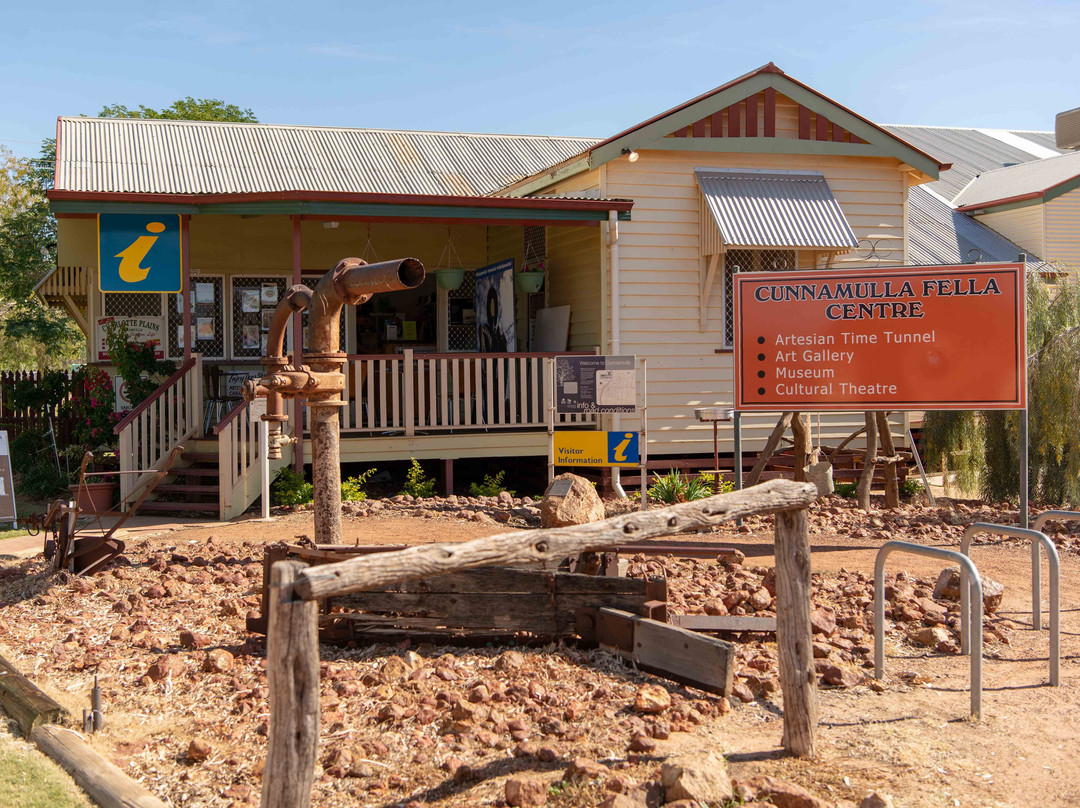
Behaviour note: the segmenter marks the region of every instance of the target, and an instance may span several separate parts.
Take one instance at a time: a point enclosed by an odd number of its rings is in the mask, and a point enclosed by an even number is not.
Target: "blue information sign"
[[[178,214],[157,215],[141,214],[98,214],[99,286],[102,292],[180,292],[182,288],[182,276],[180,218]]]

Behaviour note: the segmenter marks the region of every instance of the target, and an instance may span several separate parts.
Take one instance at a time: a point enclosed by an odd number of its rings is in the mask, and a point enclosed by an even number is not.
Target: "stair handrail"
[[[129,411],[127,415],[114,426],[114,435],[118,435],[144,411],[195,366],[197,362],[201,359],[201,355],[195,354],[189,358],[170,376],[164,381],[145,399]]]
[[[212,429],[212,433],[217,437],[222,432],[229,423],[237,417],[244,408],[250,403],[243,399],[240,399]]]

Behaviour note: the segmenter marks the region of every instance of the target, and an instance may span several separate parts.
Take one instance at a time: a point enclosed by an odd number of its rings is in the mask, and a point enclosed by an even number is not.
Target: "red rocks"
[[[515,808],[529,808],[546,805],[548,793],[548,786],[546,781],[535,776],[521,775],[516,775],[507,779],[504,789],[504,793],[507,804]]]
[[[635,711],[647,714],[658,714],[671,707],[671,696],[667,689],[659,685],[646,684],[638,687],[633,706]]]
[[[160,657],[147,671],[146,676],[155,682],[164,680],[168,677],[177,678],[186,672],[186,667],[183,661],[179,656],[171,654],[167,654]]]

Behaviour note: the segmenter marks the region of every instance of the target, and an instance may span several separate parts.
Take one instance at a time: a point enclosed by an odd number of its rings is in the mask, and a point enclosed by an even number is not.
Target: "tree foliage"
[[[1076,431],[1080,418],[1080,282],[1069,276],[1051,289],[1037,276],[1029,276],[1027,292],[1027,350],[1029,433],[1029,495],[1032,500],[1051,504],[1080,505],[1080,434]],[[1020,457],[1018,453],[1019,413],[989,410],[985,412],[927,412],[923,425],[929,463],[956,473],[959,487],[995,501],[1017,501]]]
[[[155,119],[254,123],[258,120],[250,108],[243,109],[233,104],[228,104],[218,99],[196,99],[189,96],[174,102],[171,106],[158,110],[140,105],[134,110],[119,104],[104,106],[97,117]]]

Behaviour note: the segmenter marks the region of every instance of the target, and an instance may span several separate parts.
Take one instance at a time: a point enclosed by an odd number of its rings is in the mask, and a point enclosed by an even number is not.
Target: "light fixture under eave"
[[[640,155],[637,152],[627,148],[624,148],[621,153],[627,156],[629,162],[633,163],[637,161]]]
[[[326,229],[336,229],[339,225],[339,221],[323,221],[322,226]]]

